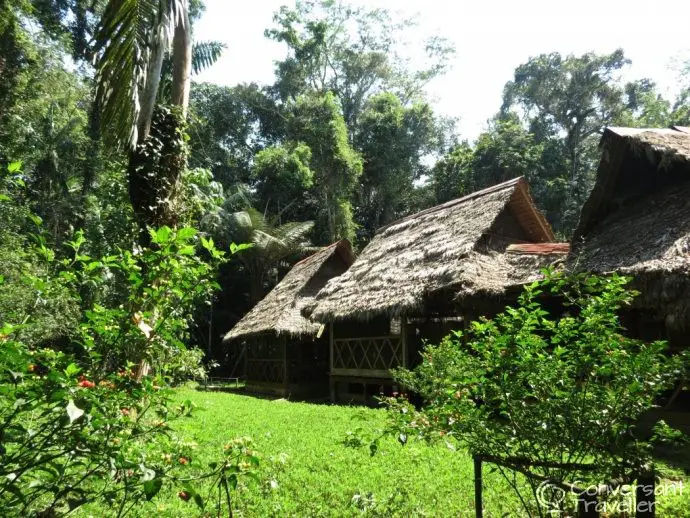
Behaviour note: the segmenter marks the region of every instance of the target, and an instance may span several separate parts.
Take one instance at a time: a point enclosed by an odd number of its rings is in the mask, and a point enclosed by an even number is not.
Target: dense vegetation
[[[193,32],[194,23],[204,11],[199,0],[190,2],[191,63],[179,65],[178,53],[157,53],[158,59],[138,63],[136,50],[146,45],[146,31],[127,27],[130,47],[108,50],[120,22],[132,23],[131,11],[116,12],[107,2],[6,0],[2,3],[0,87],[0,165],[21,160],[27,187],[24,202],[43,218],[50,233],[49,246],[59,249],[75,230],[83,230],[91,248],[105,254],[132,244],[137,224],[197,225],[224,248],[231,242],[264,237],[288,222],[313,222],[312,230],[296,237],[286,253],[232,262],[221,270],[224,294],[213,309],[198,312],[196,340],[223,360],[218,335],[244,314],[309,247],[347,236],[362,248],[378,227],[404,215],[518,175],[526,175],[538,203],[556,230],[565,238],[573,230],[580,207],[590,188],[597,159],[596,142],[604,125],[657,126],[688,123],[690,83],[675,100],[661,97],[651,77],[624,83],[619,74],[630,63],[621,49],[609,55],[562,56],[554,52],[532,57],[515,70],[514,78],[505,85],[503,103],[473,143],[456,134],[454,122],[436,112],[424,86],[448,68],[456,51],[440,36],[419,44],[428,54],[424,68],[412,69],[401,50],[413,21],[400,19],[384,9],[354,8],[338,2],[299,2],[294,9],[282,8],[266,26],[266,37],[285,45],[287,57],[276,65],[273,85],[241,84],[231,87],[194,83],[184,90],[185,65],[194,73],[212,64],[224,47]],[[189,96],[184,138],[165,134],[180,122],[174,106],[184,107]],[[124,6],[140,5],[149,18],[138,18],[139,29],[158,22],[151,2],[140,0]],[[154,84],[141,83],[143,67],[160,72],[148,74]],[[264,219],[238,219],[237,212],[253,213]],[[174,27],[160,32],[173,44]],[[158,158],[143,165],[141,153]],[[140,98],[138,111],[127,107]]]
[[[528,177],[537,202],[561,236],[568,236],[594,176],[597,138],[605,125],[652,126],[690,123],[690,83],[675,100],[663,99],[650,78],[624,84],[618,74],[629,63],[622,50],[606,55],[562,56],[553,52],[528,59],[505,86],[503,103],[474,143],[455,132],[454,122],[436,112],[425,92],[426,85],[449,67],[455,50],[440,36],[418,44],[428,53],[424,67],[412,69],[400,50],[411,23],[383,9],[355,8],[339,2],[297,2],[295,8],[281,8],[267,24],[265,36],[285,47],[286,57],[276,65],[273,85],[241,84],[232,87],[195,83],[192,76],[217,61],[224,44],[206,40],[193,27],[205,9],[202,0],[0,0],[0,482],[0,507],[22,515],[52,516],[90,506],[120,515],[138,510],[138,505],[164,493],[212,512],[229,512],[259,462],[251,442],[224,437],[216,452],[204,448],[204,465],[191,462],[195,453],[172,422],[190,412],[190,403],[171,404],[169,386],[204,374],[205,368],[226,360],[218,338],[268,291],[294,262],[316,247],[346,237],[362,248],[380,226],[413,212],[518,175]],[[354,508],[375,514],[428,508],[433,498],[412,474],[416,464],[438,461],[445,473],[462,460],[436,451],[404,458],[404,483],[372,498],[369,487],[335,487],[341,510]],[[246,508],[268,513],[308,506],[305,500],[261,499],[272,486],[241,497]],[[381,468],[373,473],[372,488],[386,476]],[[285,485],[301,488],[299,476]],[[244,403],[233,399],[239,417]],[[317,407],[339,419],[337,410]],[[450,474],[443,491],[451,492]]]
[[[620,497],[620,483],[645,485],[644,479],[654,468],[654,444],[679,442],[682,448],[688,440],[661,421],[642,424],[646,412],[653,408],[663,394],[685,378],[690,364],[688,352],[669,356],[664,341],[648,343],[627,337],[617,315],[636,295],[626,287],[628,279],[614,275],[607,278],[586,274],[568,277],[560,273],[546,272],[544,279],[527,286],[516,304],[493,318],[474,321],[467,332],[456,331],[438,344],[425,347],[422,364],[414,371],[398,370],[396,380],[424,398],[420,410],[400,396],[388,399],[394,429],[404,443],[410,437],[436,439],[439,435],[468,451],[498,463],[529,517],[576,512],[576,498],[589,488],[607,484],[612,488],[599,494],[600,503],[615,501]],[[516,472],[528,477],[522,488],[515,481]]]

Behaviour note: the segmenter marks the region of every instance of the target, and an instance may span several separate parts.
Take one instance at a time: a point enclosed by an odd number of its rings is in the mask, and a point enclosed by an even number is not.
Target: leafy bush
[[[394,428],[403,442],[410,436],[456,440],[474,454],[497,458],[527,475],[535,495],[540,482],[547,480],[565,483],[580,481],[602,482],[614,479],[629,481],[649,469],[652,462],[652,443],[637,430],[639,419],[656,404],[660,395],[682,378],[688,365],[688,355],[667,356],[665,342],[648,343],[627,337],[617,315],[621,307],[630,303],[635,294],[626,288],[627,279],[618,276],[600,277],[589,275],[568,278],[560,274],[547,273],[545,280],[526,287],[516,307],[510,307],[493,319],[473,322],[468,333],[455,332],[439,344],[426,347],[421,365],[413,371],[398,371],[397,381],[423,396],[424,405],[419,411],[403,398],[387,399]],[[549,296],[554,308],[554,298],[566,306],[550,313],[543,301]]]
[[[13,263],[11,290],[0,289],[20,301],[18,293],[35,303],[18,305],[0,315],[0,504],[5,516],[55,516],[94,502],[110,507],[118,517],[128,513],[138,502],[154,498],[165,484],[180,487],[179,498],[195,502],[203,511],[207,500],[194,489],[196,479],[212,479],[217,512],[232,505],[230,492],[240,477],[250,473],[257,461],[248,439],[232,441],[218,460],[191,474],[187,471],[194,460],[193,450],[170,432],[169,421],[191,413],[191,402],[169,410],[169,384],[203,372],[200,352],[187,350],[184,344],[194,307],[207,299],[215,287],[214,277],[217,265],[224,260],[224,254],[192,228],[174,230],[166,227],[151,232],[152,249],[120,250],[114,255],[94,259],[82,251],[87,242],[80,232],[68,245],[72,254],[59,259],[43,237],[40,219],[21,206],[7,189],[0,201],[28,218],[37,229],[30,239],[23,239],[18,229],[7,233],[23,246],[10,251],[19,259]],[[49,329],[39,309],[42,305],[61,311],[55,301],[73,301],[77,314],[56,313],[53,319],[65,329],[66,346],[57,349],[37,339],[23,341]],[[116,276],[128,297],[83,300],[79,295],[87,285],[96,293]],[[148,367],[153,367],[155,376],[144,375]]]
[[[93,502],[112,509],[116,516],[124,516],[139,502],[152,499],[166,486],[179,487],[182,500],[192,499],[202,510],[206,505],[205,499],[193,489],[199,478],[214,478],[214,487],[225,489],[226,505],[231,506],[229,488],[236,485],[238,477],[250,473],[257,461],[248,441],[230,443],[218,461],[204,468],[201,475],[193,475],[188,471],[194,459],[193,450],[171,433],[170,424],[178,417],[189,415],[190,407],[183,405],[176,409],[169,409],[169,394],[160,379],[148,377],[138,381],[131,371],[122,371],[97,378],[87,374],[68,355],[48,349],[33,351],[11,338],[15,330],[7,324],[0,331],[2,350],[0,358],[0,504],[5,516],[50,515],[62,514]]]

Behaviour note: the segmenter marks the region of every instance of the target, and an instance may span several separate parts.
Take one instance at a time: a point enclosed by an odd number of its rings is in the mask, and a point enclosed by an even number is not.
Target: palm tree
[[[216,42],[197,45],[194,60],[189,12],[189,0],[108,0],[96,34],[96,101],[100,111],[100,118],[105,139],[116,146],[129,148],[128,175],[130,198],[142,230],[141,239],[147,240],[146,226],[175,225],[175,214],[170,210],[186,160],[185,149],[181,129],[184,125],[189,100],[190,80],[193,68],[197,71],[213,63],[219,56],[223,46]],[[172,109],[157,106],[164,63],[169,53],[170,73],[169,98]]]
[[[306,236],[314,227],[314,221],[298,222],[291,222],[276,226],[266,219],[261,212],[253,208],[248,208],[242,211],[236,212],[230,215],[227,227],[232,241],[240,243],[251,243],[253,246],[239,252],[239,256],[248,272],[250,284],[250,302],[252,306],[261,300],[264,293],[264,286],[270,274],[292,257],[301,255],[313,249]]]

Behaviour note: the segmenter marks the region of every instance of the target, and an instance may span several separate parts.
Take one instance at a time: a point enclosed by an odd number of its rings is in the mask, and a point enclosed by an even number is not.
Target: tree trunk
[[[192,61],[192,40],[190,23],[187,8],[185,8],[183,14],[177,22],[174,35],[172,57],[173,71],[171,101],[173,105],[181,107],[182,111],[182,116],[186,118],[186,113],[189,102],[189,97],[191,81]]]
[[[137,134],[135,142],[135,146],[143,143],[149,134],[161,77],[162,67],[165,53],[165,49],[157,41],[150,50],[152,54],[147,71],[146,82],[141,97],[141,106],[136,122]]]

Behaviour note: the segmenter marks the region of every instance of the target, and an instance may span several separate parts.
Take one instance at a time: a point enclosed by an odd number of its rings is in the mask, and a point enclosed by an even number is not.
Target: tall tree
[[[446,70],[449,58],[454,52],[453,47],[442,37],[432,37],[423,43],[427,56],[425,67],[414,71],[398,52],[405,37],[405,30],[415,24],[412,20],[397,20],[388,10],[353,6],[339,0],[302,1],[298,0],[294,9],[283,7],[274,16],[275,26],[265,32],[267,37],[286,44],[288,48],[288,57],[277,63],[274,91],[283,100],[294,99],[308,91],[333,92],[341,104],[342,113],[353,141],[358,127],[358,121],[369,97],[385,90],[393,92],[406,102],[419,98],[426,84]]]
[[[476,189],[476,180],[473,169],[473,160],[474,156],[473,149],[466,140],[451,147],[448,153],[437,161],[432,168],[430,178],[430,185],[435,203],[443,203],[462,196]]]
[[[354,144],[362,154],[364,166],[357,198],[357,220],[360,226],[358,235],[365,240],[370,239],[377,228],[411,212],[412,194],[416,182],[429,171],[423,159],[439,151],[442,141],[441,130],[431,108],[427,103],[419,102],[406,106],[395,94],[384,92],[373,96],[368,100],[359,120],[359,128]]]
[[[314,172],[310,169],[311,151],[307,144],[289,142],[285,144],[265,148],[256,155],[252,172],[252,176],[255,182],[258,198],[267,211],[270,206],[274,205],[279,224],[283,219],[289,220],[292,213],[291,208],[304,197],[307,191],[313,184]]]
[[[362,171],[362,158],[350,145],[347,136],[347,129],[339,105],[331,92],[324,94],[311,94],[300,97],[293,105],[288,126],[288,136],[292,141],[305,143],[311,150],[311,167],[314,172],[314,191],[321,201],[316,219],[316,237],[318,243],[333,242],[342,238],[354,239],[355,229],[351,200],[357,181]]]
[[[546,178],[564,183],[563,198],[556,203],[561,207],[561,216],[554,223],[555,228],[567,234],[574,228],[579,210],[591,188],[597,159],[597,140],[605,126],[620,123],[630,116],[631,107],[627,105],[626,92],[620,78],[620,70],[630,62],[620,49],[608,55],[585,54],[581,56],[562,56],[558,53],[542,54],[517,67],[513,80],[506,83],[500,117],[509,117],[511,112],[518,114],[526,129],[534,135],[535,143],[544,146],[543,165]]]
[[[194,83],[191,94],[189,136],[190,134],[190,167],[203,167],[212,170],[216,179],[228,190],[239,183],[249,183],[251,179],[251,167],[254,156],[266,146],[276,144],[285,137],[285,116],[283,108],[279,106],[260,88],[255,84],[244,84],[228,87],[205,83]]]

